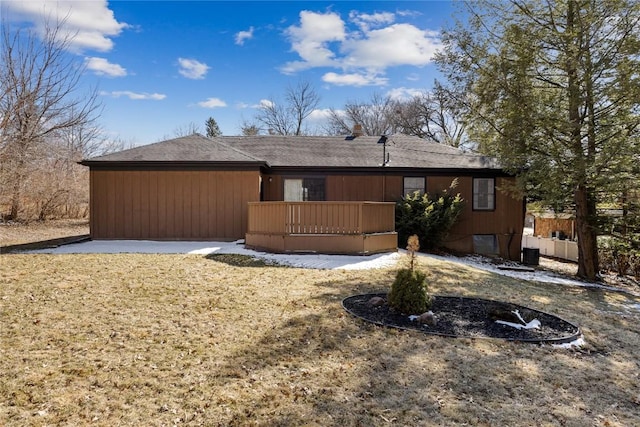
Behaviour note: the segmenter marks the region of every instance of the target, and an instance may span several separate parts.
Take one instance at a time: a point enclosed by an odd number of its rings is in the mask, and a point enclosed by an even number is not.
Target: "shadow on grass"
[[[217,254],[213,253],[205,256],[205,258],[209,260],[226,264],[235,267],[249,267],[253,268],[268,267],[276,267],[287,268],[288,266],[275,262],[271,262],[262,258],[247,255],[235,254]]]
[[[587,337],[598,341],[598,349],[565,350],[494,340],[479,341],[428,336],[371,325],[346,314],[340,303],[343,298],[353,294],[388,290],[394,277],[393,270],[383,270],[363,281],[361,275],[335,272],[332,280],[323,279],[318,272],[300,278],[314,282],[315,293],[286,294],[286,309],[274,311],[270,328],[257,321],[260,333],[253,342],[242,345],[220,363],[209,379],[216,390],[232,390],[240,395],[232,398],[220,393],[212,394],[213,403],[230,408],[227,418],[218,421],[231,425],[419,425],[638,425],[640,419],[636,412],[640,396],[635,380],[639,366],[634,355],[638,351],[637,332],[630,320],[619,316],[604,294],[593,295],[587,290],[501,278],[489,273],[441,267],[431,269],[432,279],[444,282],[439,288],[511,301],[529,302],[587,324],[598,336]]]
[[[68,244],[85,242],[90,240],[90,234],[84,234],[82,235],[78,235],[32,242],[5,246],[0,245],[0,254],[18,253],[22,251],[53,248]]]
[[[329,272],[300,270],[297,279],[313,284],[312,292],[291,292],[282,294],[283,304],[256,321],[256,339],[239,347],[221,363],[212,380],[216,390],[233,390],[243,396],[233,400],[220,393],[214,394],[214,403],[230,407],[229,417],[220,421],[230,425],[343,425],[347,426],[384,425],[640,425],[640,417],[637,413],[640,397],[637,381],[637,328],[631,315],[620,316],[621,296],[579,288],[512,279],[470,267],[425,261],[421,266],[427,273],[431,292],[479,297],[516,303],[551,312],[587,328],[585,348],[570,350],[501,341],[426,336],[418,332],[400,331],[373,325],[352,317],[343,310],[341,300],[353,294],[388,291],[395,276],[394,268],[365,272]]]
[[[349,426],[380,425],[391,418],[415,425],[437,418],[437,400],[422,392],[408,399],[405,393],[416,389],[412,382],[426,388],[429,379],[425,377],[417,381],[411,379],[412,373],[404,365],[408,359],[419,358],[424,349],[420,337],[405,339],[408,335],[359,322],[344,311],[340,303],[342,296],[335,290],[352,288],[353,283],[349,280],[330,283],[324,282],[318,284],[319,295],[310,301],[289,304],[291,310],[272,327],[264,330],[258,340],[237,350],[218,370],[212,379],[216,388],[250,390],[243,400],[244,404],[224,421],[228,425],[261,425],[278,426],[301,425],[345,425]],[[233,405],[224,396],[214,402],[218,405]],[[410,408],[401,415],[396,414],[397,406]],[[402,400],[412,402],[403,406]]]

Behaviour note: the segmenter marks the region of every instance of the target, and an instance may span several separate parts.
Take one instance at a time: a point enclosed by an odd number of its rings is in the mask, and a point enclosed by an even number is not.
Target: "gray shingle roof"
[[[98,164],[104,162],[209,162],[221,163],[236,162],[263,164],[273,167],[368,168],[380,167],[384,161],[383,156],[383,144],[379,143],[380,136],[361,136],[353,139],[341,136],[223,136],[209,139],[201,135],[197,134],[160,142],[86,160],[83,164]],[[453,147],[427,141],[421,138],[399,134],[387,136],[386,151],[389,155],[389,162],[385,165],[390,168],[478,169],[501,169],[496,160],[488,157],[464,153]]]
[[[265,162],[237,149],[210,139],[199,134],[186,136],[137,147],[85,160],[83,163],[116,162],[223,162],[261,163]]]

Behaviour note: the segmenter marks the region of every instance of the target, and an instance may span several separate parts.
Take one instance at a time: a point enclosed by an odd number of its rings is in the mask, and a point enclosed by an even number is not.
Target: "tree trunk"
[[[11,203],[9,212],[8,219],[14,221],[18,219],[19,212],[20,208],[20,184],[16,183],[14,186],[12,195],[11,199]]]
[[[595,218],[596,211],[593,199],[586,186],[580,185],[575,192],[576,214],[576,227],[578,242],[578,276],[591,281],[595,281],[598,277],[599,265],[597,243],[597,233],[595,228],[592,224]]]
[[[582,131],[583,121],[581,114],[582,101],[581,92],[581,82],[579,77],[578,68],[584,59],[581,42],[582,33],[576,34],[576,17],[576,4],[574,0],[570,0],[568,4],[567,17],[567,54],[566,62],[569,130],[570,145],[574,160],[575,188],[574,199],[576,211],[576,225],[578,241],[578,276],[588,280],[595,281],[598,273],[597,232],[594,226],[596,217],[595,199],[587,184],[588,169],[593,159],[592,147],[587,147],[587,153],[584,152]],[[589,143],[594,142],[590,138]]]
[[[22,187],[24,180],[24,175],[23,171],[24,166],[21,160],[16,167],[16,171],[13,175],[14,180],[12,188],[10,208],[9,215],[8,219],[15,221],[17,221],[19,218],[21,208],[22,194]]]

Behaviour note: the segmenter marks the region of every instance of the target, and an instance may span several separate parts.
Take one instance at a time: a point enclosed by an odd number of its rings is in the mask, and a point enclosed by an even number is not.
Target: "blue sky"
[[[66,26],[76,34],[71,54],[86,68],[81,84],[98,88],[104,109],[99,121],[109,138],[119,138],[129,145],[142,145],[173,136],[177,128],[186,129],[192,122],[205,131],[204,121],[214,116],[224,135],[238,135],[243,121],[252,121],[261,102],[281,101],[288,85],[308,80],[322,98],[310,125],[320,125],[328,108],[341,109],[349,101],[367,101],[374,93],[402,97],[430,89],[437,74],[432,55],[438,49],[440,28],[451,17],[452,3],[443,1],[332,1],[179,1],[5,1],[1,3],[3,19],[15,25],[41,26],[44,16],[67,16]]]

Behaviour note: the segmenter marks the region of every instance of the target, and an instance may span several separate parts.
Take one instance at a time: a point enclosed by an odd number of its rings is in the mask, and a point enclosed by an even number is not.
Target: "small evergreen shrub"
[[[399,312],[405,314],[422,314],[428,310],[431,304],[431,299],[427,292],[426,275],[415,268],[415,252],[419,250],[419,241],[417,236],[413,235],[408,240],[408,248],[410,259],[408,268],[401,269],[397,272],[396,277],[387,296],[388,303],[390,307]]]
[[[448,189],[432,197],[427,193],[422,195],[418,192],[405,196],[396,206],[396,230],[400,242],[407,241],[410,235],[417,235],[423,243],[423,247],[428,250],[436,249],[441,245],[451,228],[458,219],[464,207],[464,201],[459,194],[450,194],[457,185],[457,180],[454,180]]]

